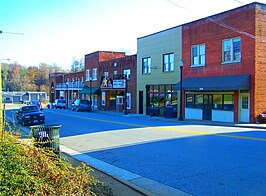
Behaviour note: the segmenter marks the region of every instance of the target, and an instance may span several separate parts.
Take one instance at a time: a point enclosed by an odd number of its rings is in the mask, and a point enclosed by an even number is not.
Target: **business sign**
[[[126,80],[124,79],[115,79],[117,80],[113,80],[113,88],[119,89],[118,88],[120,89],[123,88],[126,88]]]

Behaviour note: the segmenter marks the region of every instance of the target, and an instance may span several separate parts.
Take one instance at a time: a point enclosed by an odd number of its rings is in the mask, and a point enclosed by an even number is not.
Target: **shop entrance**
[[[213,99],[213,95],[208,94],[204,94],[206,95],[203,95],[203,119],[206,120],[211,120],[212,118],[212,113]]]
[[[116,96],[116,111],[120,111],[119,112],[123,111],[124,103],[124,96]]]
[[[240,122],[249,122],[249,114],[250,116],[249,111],[249,94],[247,93],[242,93],[240,96]]]

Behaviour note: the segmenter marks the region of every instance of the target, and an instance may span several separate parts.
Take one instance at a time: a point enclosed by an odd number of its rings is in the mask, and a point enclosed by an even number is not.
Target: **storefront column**
[[[239,122],[239,92],[240,91],[236,90],[234,92],[234,121],[235,123]]]

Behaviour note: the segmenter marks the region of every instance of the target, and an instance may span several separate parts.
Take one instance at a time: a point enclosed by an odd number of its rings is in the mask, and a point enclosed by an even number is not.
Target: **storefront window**
[[[168,93],[169,93],[173,90],[171,90],[171,85],[166,85],[166,87],[165,91]]]
[[[234,110],[234,99],[233,95],[224,95],[224,108],[222,109],[227,110]]]
[[[159,92],[159,89],[157,85],[155,86],[154,87],[154,91],[152,92]]]
[[[203,95],[201,94],[197,94],[199,95],[195,95],[195,108],[197,108],[202,109],[203,107]]]
[[[154,107],[158,107],[159,105],[159,103],[160,97],[158,93],[154,93],[152,101],[154,106]]]
[[[110,102],[110,106],[115,106],[116,104],[116,96],[115,91],[110,91],[110,99],[109,97]]]
[[[214,94],[213,97],[213,108],[215,109],[222,110],[223,106],[222,95],[218,95]]]
[[[158,92],[164,93],[165,91],[165,86],[164,85],[160,85],[159,87],[160,91]]]
[[[160,94],[159,106],[165,106],[165,99],[164,94]]]
[[[194,108],[194,95],[192,94],[187,94],[186,97],[186,107],[189,108]]]
[[[171,103],[171,93],[167,93],[165,97],[165,100],[166,104],[169,103]]]
[[[172,88],[173,85],[152,85],[146,87],[147,91],[147,107],[165,107],[166,104],[177,105],[177,93],[175,90],[173,93]]]
[[[178,104],[178,100],[177,93],[172,93],[172,105],[177,105]]]

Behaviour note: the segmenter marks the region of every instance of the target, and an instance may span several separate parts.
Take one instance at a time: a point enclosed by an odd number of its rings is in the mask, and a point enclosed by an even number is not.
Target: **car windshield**
[[[66,103],[66,100],[58,100],[58,103]]]
[[[89,104],[89,101],[87,100],[80,100],[80,103],[85,104]]]
[[[39,110],[39,108],[38,107],[34,105],[35,106],[27,106],[22,108],[22,112],[25,113],[34,112],[38,112]]]

